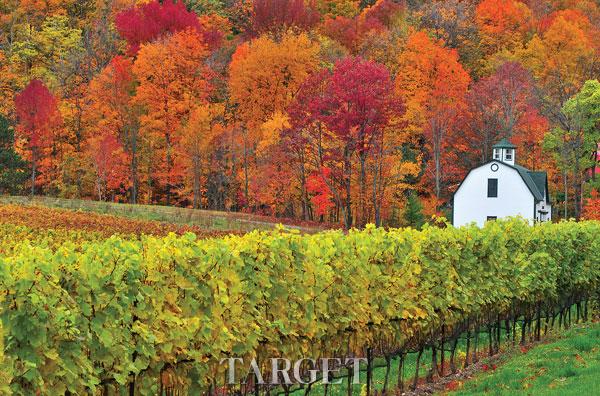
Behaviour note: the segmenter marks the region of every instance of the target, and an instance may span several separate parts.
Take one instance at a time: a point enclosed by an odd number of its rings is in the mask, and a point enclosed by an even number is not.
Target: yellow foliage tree
[[[239,46],[234,54],[229,68],[230,76],[229,85],[232,100],[238,105],[238,111],[243,121],[253,126],[259,126],[270,118],[272,114],[278,111],[282,112],[291,100],[301,84],[310,73],[318,67],[319,46],[310,40],[306,34],[296,35],[288,32],[279,43],[267,36],[262,36],[257,39]]]
[[[223,129],[222,125],[220,121],[223,118],[224,106],[220,104],[204,104],[196,107],[192,111],[186,124],[182,127],[181,132],[180,140],[177,148],[179,153],[177,157],[181,162],[180,166],[184,170],[186,179],[191,181],[194,208],[200,208],[202,194],[201,181],[203,166],[210,166],[209,157],[217,145],[215,141],[218,136],[222,133]]]
[[[575,94],[586,80],[592,77],[595,62],[599,59],[599,53],[595,51],[593,39],[578,24],[570,22],[562,16],[558,16],[543,34],[534,36],[525,49],[520,55],[524,63],[533,73],[536,79],[544,89],[547,99],[552,102],[554,108],[560,109],[566,100]]]
[[[337,16],[352,17],[356,16],[359,12],[359,0],[317,0],[316,3],[317,8],[320,13],[325,16],[334,18]]]
[[[319,45],[309,39],[306,34],[285,33],[279,42],[267,36],[262,36],[252,41],[239,46],[233,56],[229,69],[229,88],[232,101],[237,105],[238,118],[243,124],[242,140],[244,167],[244,186],[246,201],[248,203],[249,185],[249,158],[264,138],[263,133],[270,128],[262,128],[263,124],[271,119],[275,113],[284,113],[287,107],[308,75],[318,67],[319,61]]]

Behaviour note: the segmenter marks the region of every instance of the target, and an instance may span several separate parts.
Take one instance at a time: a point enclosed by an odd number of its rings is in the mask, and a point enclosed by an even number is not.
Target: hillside
[[[247,232],[255,230],[272,230],[280,224],[289,229],[294,229],[307,233],[313,233],[327,229],[326,225],[299,221],[291,219],[283,219],[240,213],[233,213],[152,205],[135,205],[93,201],[56,198],[39,196],[34,197],[0,196],[0,205],[10,205],[29,206],[41,208],[49,208],[68,209],[55,213],[68,215],[70,211],[99,213],[113,216],[104,218],[114,220],[110,223],[118,223],[118,216],[140,221],[138,228],[143,229],[144,221],[148,223],[165,223],[172,224],[171,230],[188,230],[194,232],[215,232],[215,234],[230,232]],[[52,210],[34,212],[12,213],[11,208],[0,206],[0,209],[6,213],[6,217],[2,221],[10,221],[10,216],[15,221],[25,224],[33,224],[43,221],[48,228],[54,221],[57,225],[70,226],[52,217]],[[86,220],[86,215],[80,214],[83,221],[96,222],[94,228],[102,229],[103,217],[90,215]],[[109,232],[115,228],[106,226],[104,231]],[[77,224],[72,223],[71,228],[81,228]]]

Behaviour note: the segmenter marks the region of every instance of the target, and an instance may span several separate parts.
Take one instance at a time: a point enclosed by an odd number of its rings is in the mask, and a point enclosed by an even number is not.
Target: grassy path
[[[484,394],[497,395],[600,395],[600,322],[574,326],[562,335],[560,339],[549,343],[538,345],[527,351],[515,352],[507,356],[502,364],[495,370],[477,374],[474,378],[463,383],[454,384],[461,388],[455,392],[449,392],[448,395],[480,395]]]

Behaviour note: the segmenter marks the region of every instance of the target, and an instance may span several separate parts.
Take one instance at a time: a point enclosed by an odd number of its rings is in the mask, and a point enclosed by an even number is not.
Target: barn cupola
[[[504,138],[493,146],[493,159],[506,163],[513,166],[515,165],[516,150],[516,146],[511,143],[505,138]]]

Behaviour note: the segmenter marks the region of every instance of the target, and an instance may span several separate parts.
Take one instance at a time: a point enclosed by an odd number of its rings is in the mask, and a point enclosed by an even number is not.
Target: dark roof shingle
[[[492,148],[515,148],[517,147],[505,138],[499,141],[499,142],[492,146]]]
[[[547,181],[547,176],[546,172],[538,172],[532,171],[519,165],[512,165],[504,163],[506,165],[511,166],[518,171],[520,175],[534,196],[537,201],[544,201],[544,192],[546,191]],[[549,204],[549,198],[546,192],[546,200]]]

